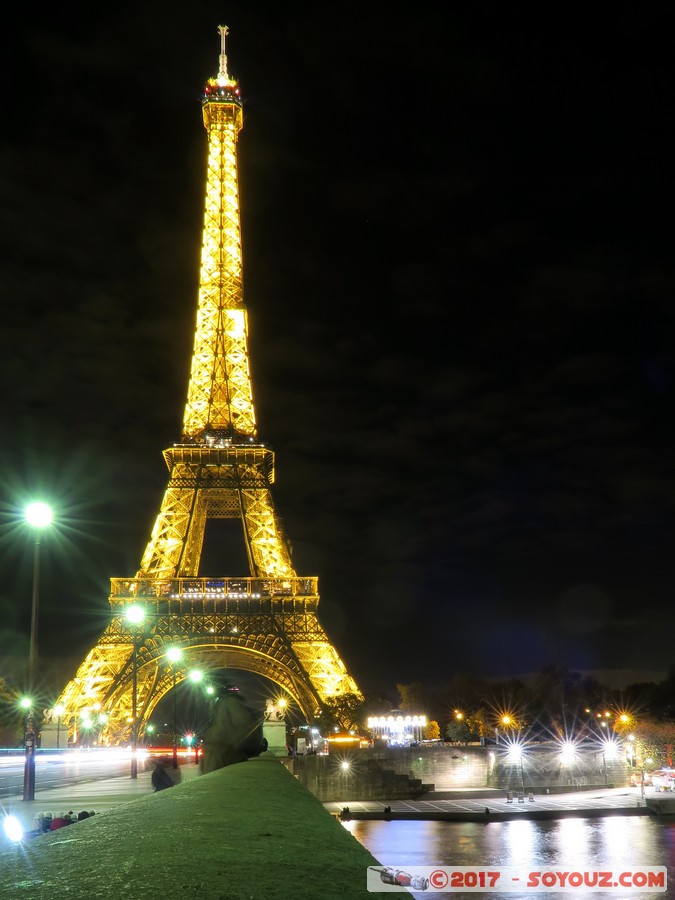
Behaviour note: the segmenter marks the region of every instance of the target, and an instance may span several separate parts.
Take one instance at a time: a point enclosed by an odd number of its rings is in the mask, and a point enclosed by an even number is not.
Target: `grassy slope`
[[[0,898],[126,898],[130,900],[198,897],[210,900],[249,898],[355,898],[371,896],[366,892],[366,867],[378,862],[276,760],[262,759],[234,765],[195,779],[164,792],[148,796],[34,840],[0,855]]]

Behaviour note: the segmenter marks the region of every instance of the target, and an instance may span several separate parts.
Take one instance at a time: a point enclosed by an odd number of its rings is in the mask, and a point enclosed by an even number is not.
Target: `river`
[[[489,823],[377,821],[350,821],[343,824],[383,865],[401,869],[412,866],[436,866],[517,867],[526,871],[563,868],[579,871],[594,869],[621,871],[631,867],[668,866],[668,889],[666,893],[601,893],[597,891],[541,893],[532,890],[528,892],[456,893],[451,896],[513,900],[529,898],[578,898],[629,897],[641,900],[657,900],[675,896],[675,818],[627,817],[617,815],[599,818],[565,818],[544,821],[522,820]],[[417,891],[413,896],[422,898],[429,895]]]

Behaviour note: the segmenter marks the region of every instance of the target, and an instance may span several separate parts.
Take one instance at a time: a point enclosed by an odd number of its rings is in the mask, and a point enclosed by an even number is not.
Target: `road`
[[[131,756],[129,750],[101,751],[70,751],[45,755],[38,754],[36,758],[36,790],[46,790],[57,787],[117,777],[129,773]],[[0,757],[0,798],[20,795],[23,790],[24,760],[23,756]],[[143,760],[139,760],[139,772],[145,767]]]

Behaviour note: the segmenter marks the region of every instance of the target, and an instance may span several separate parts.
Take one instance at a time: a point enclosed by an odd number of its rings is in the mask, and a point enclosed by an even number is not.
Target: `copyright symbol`
[[[429,877],[429,881],[432,887],[436,889],[443,889],[448,883],[448,876],[446,872],[442,870],[434,870]]]

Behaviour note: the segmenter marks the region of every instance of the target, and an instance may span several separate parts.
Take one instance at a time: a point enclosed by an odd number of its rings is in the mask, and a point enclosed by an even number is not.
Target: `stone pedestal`
[[[67,727],[62,726],[58,727],[56,723],[45,723],[40,730],[41,735],[40,744],[41,749],[56,749],[57,747],[62,750],[67,749],[68,743],[68,732]]]
[[[288,752],[286,740],[286,724],[284,720],[278,721],[273,721],[267,720],[263,722],[263,735],[268,743],[268,751],[272,753],[276,756],[287,756]]]

